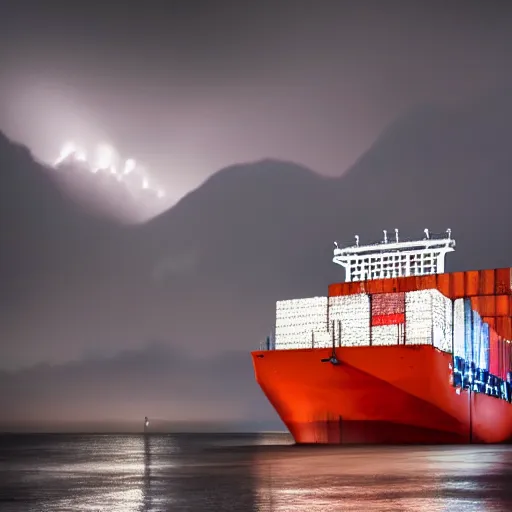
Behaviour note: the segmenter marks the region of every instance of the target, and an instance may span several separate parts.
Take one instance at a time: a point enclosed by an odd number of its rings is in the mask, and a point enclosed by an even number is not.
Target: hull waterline
[[[512,406],[501,398],[453,387],[452,356],[429,346],[388,346],[384,347],[339,347],[335,351],[339,365],[324,361],[331,356],[332,349],[277,350],[253,352],[252,356],[256,379],[264,393],[298,443],[349,444],[405,444],[428,443],[436,444],[507,443],[512,441]]]

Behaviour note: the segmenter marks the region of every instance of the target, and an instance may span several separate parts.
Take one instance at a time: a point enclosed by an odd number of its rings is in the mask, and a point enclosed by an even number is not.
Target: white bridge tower
[[[383,241],[374,244],[364,245],[359,245],[359,236],[355,235],[356,245],[341,249],[335,241],[333,262],[345,268],[345,282],[363,281],[368,280],[444,273],[444,261],[447,253],[454,251],[455,240],[451,238],[451,229],[447,230],[445,235],[441,237],[431,237],[428,229],[424,230],[425,236],[422,240],[408,241],[399,241],[398,229],[395,229],[394,240],[388,240],[388,235],[385,229]]]

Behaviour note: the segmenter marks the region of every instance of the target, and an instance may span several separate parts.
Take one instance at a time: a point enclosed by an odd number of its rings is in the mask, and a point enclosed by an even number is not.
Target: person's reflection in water
[[[143,497],[141,507],[141,512],[150,512],[152,503],[151,488],[151,441],[150,436],[147,432],[143,434],[144,452],[144,472],[142,490]]]

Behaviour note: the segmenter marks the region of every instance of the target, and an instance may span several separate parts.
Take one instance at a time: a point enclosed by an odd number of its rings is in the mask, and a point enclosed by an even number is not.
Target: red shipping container
[[[500,349],[499,336],[493,328],[490,328],[489,332],[490,336],[489,345],[489,350],[490,354],[489,361],[489,371],[492,375],[499,376],[500,372],[500,355],[499,351]]]
[[[494,295],[495,291],[495,270],[489,269],[487,270],[483,270],[479,271],[480,276],[479,291],[480,295]]]
[[[511,282],[510,277],[511,273],[510,268],[504,268],[500,269],[496,269],[496,275],[495,292],[497,295],[506,294],[510,294],[510,288]]]
[[[405,320],[405,293],[400,293],[377,294],[372,295],[371,304],[372,313],[371,322],[372,326],[404,324]]]

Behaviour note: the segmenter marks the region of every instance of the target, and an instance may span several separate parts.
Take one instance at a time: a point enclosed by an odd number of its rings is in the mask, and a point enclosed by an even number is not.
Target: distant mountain
[[[27,149],[10,141],[0,132],[0,243],[2,247],[0,270],[3,278],[17,276],[29,279],[36,276],[37,272],[49,271],[57,264],[61,272],[65,272],[70,266],[71,261],[73,272],[94,258],[97,249],[118,240],[115,235],[123,232],[116,224],[91,216],[58,188],[49,175],[50,170],[35,161]],[[90,258],[82,258],[87,253]]]
[[[275,300],[304,293],[324,294],[329,280],[341,275],[329,262],[335,230],[325,233],[325,214],[330,211],[334,214],[337,209],[335,192],[340,181],[322,177],[303,167],[291,163],[267,160],[251,164],[234,166],[217,173],[170,210],[146,225],[140,233],[142,245],[148,248],[149,261],[144,265],[150,270],[155,292],[160,299],[154,307],[153,316],[161,325],[164,318],[171,339],[187,339],[186,343],[208,353],[224,348],[243,347],[247,350],[258,347],[272,328]]]
[[[326,293],[329,282],[343,279],[343,270],[331,263],[333,240],[353,244],[353,234],[360,234],[362,242],[380,240],[384,229],[399,228],[402,237],[421,237],[426,226],[434,233],[450,228],[458,244],[455,254],[447,258],[448,271],[487,267],[512,266],[512,243],[507,222],[512,213],[509,196],[512,185],[512,94],[502,92],[499,96],[489,97],[455,108],[428,106],[414,110],[391,125],[364,155],[339,178],[325,178],[295,163],[268,160],[235,166],[219,171],[164,214],[137,228],[126,228],[90,217],[59,193],[26,151],[5,141],[0,144],[0,166],[2,222],[0,272],[8,284],[0,292],[5,307],[0,315],[3,360],[64,360],[91,352],[104,354],[120,348],[135,349],[150,338],[167,339],[206,360],[233,350],[245,352],[247,357],[273,326],[275,300]],[[207,374],[240,390],[254,382],[250,367],[233,361],[240,373]],[[201,394],[187,391],[188,376],[169,366],[169,373],[177,372],[176,380],[164,384],[195,401]],[[255,408],[265,402],[260,393],[249,399]],[[202,380],[202,395],[207,396],[210,380]],[[25,300],[12,301],[12,289]]]
[[[191,344],[208,345],[210,350],[220,346],[244,346],[251,349],[272,325],[275,299],[326,293],[328,282],[344,279],[342,270],[331,263],[333,240],[351,244],[355,233],[364,241],[382,240],[382,229],[399,228],[403,237],[422,237],[424,227],[439,233],[450,227],[458,243],[457,251],[447,259],[447,270],[453,270],[511,265],[512,240],[508,235],[507,220],[512,212],[508,197],[512,184],[512,94],[498,97],[483,98],[474,104],[456,108],[432,107],[419,108],[400,119],[383,134],[360,160],[340,178],[328,180],[296,164],[268,160],[229,168],[216,174],[170,210],[148,224],[141,233],[152,260],[147,266],[156,270],[160,306],[167,309],[174,336],[187,336]]]
[[[0,360],[39,361],[61,354],[64,359],[70,356],[68,348],[73,346],[72,338],[82,336],[82,347],[77,348],[79,354],[84,349],[83,344],[90,335],[90,325],[103,324],[107,332],[112,332],[98,316],[109,310],[104,305],[116,300],[114,294],[130,284],[131,277],[138,275],[123,256],[133,253],[132,231],[113,222],[92,216],[63,193],[49,177],[50,170],[35,161],[27,149],[10,141],[0,133],[0,336],[3,341]]]
[[[302,262],[306,253],[312,253],[314,240],[304,235],[323,227],[314,223],[316,219],[320,220],[327,212],[336,210],[335,191],[340,185],[339,180],[324,178],[301,166],[286,162],[266,160],[256,163],[233,166],[214,175],[174,207],[145,226],[143,235],[157,256],[167,256],[175,251],[189,251],[198,255],[200,262],[196,269],[197,275],[218,285],[239,287],[242,282],[257,286],[264,283],[263,293],[276,281],[272,279],[265,279],[262,283],[260,276],[268,266],[273,267],[287,275],[294,275],[302,280],[307,279],[302,266],[297,261]],[[331,241],[322,240],[321,244],[331,248]]]
[[[102,169],[95,168],[88,162],[77,159],[75,154],[71,154],[52,168],[48,174],[61,190],[78,205],[92,215],[125,224],[141,223],[159,214],[169,207],[162,190],[149,188],[148,183],[144,189],[144,180],[133,172],[125,173],[123,169],[118,170],[114,167]]]

